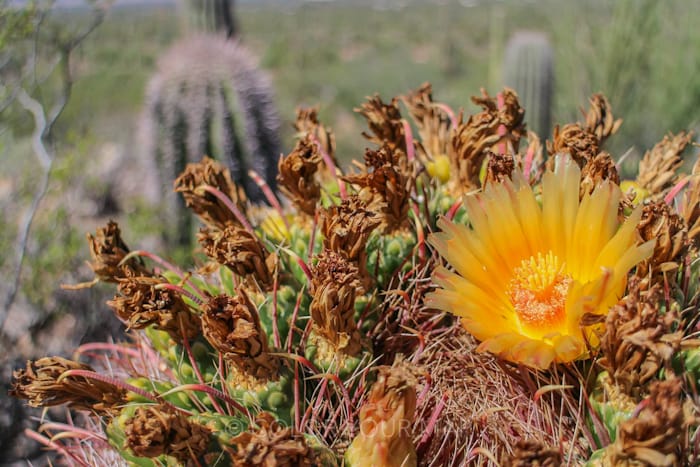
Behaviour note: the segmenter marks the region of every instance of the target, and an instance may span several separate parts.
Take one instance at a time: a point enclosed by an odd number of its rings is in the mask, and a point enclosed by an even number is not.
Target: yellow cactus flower
[[[487,185],[482,192],[465,198],[465,206],[472,226],[459,225],[444,219],[438,224],[442,232],[431,235],[429,241],[452,266],[455,272],[439,267],[432,277],[439,288],[428,296],[428,306],[449,312],[462,318],[463,327],[481,342],[478,350],[491,352],[505,359],[537,368],[546,368],[553,362],[567,362],[585,356],[588,344],[598,346],[596,329],[600,330],[602,318],[624,293],[628,271],[652,254],[654,241],[636,245],[636,229],[641,213],[638,208],[620,225],[617,214],[622,191],[615,183],[605,181],[579,201],[580,168],[567,157],[557,158],[554,171],[544,173],[540,206],[532,189],[521,174],[516,172],[513,181]]]

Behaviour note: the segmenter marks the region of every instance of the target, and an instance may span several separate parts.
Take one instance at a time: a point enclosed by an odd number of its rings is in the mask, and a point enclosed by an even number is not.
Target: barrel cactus
[[[689,465],[698,460],[697,443],[689,442],[697,431],[698,340],[697,248],[700,237],[700,163],[690,177],[677,173],[677,163],[685,144],[661,144],[649,152],[636,180],[623,192],[612,156],[598,148],[619,127],[606,98],[592,97],[585,122],[566,124],[547,145],[549,160],[535,135],[519,148],[526,130],[517,94],[508,87],[493,97],[485,91],[473,100],[482,110],[465,118],[434,98],[429,84],[389,102],[375,95],[357,109],[368,121],[368,149],[351,171],[336,167],[333,134],[318,121],[315,109],[299,109],[296,145],[279,160],[277,181],[287,204],[268,191],[269,205],[251,205],[226,166],[208,157],[188,164],[175,182],[175,190],[201,222],[192,268],[185,271],[148,251],[130,250],[114,222],[88,237],[96,281],[112,283],[118,290],[109,305],[133,333],[130,343],[86,343],[76,352],[82,361],[53,357],[40,359],[15,372],[11,393],[35,406],[65,405],[89,415],[84,426],[46,422],[30,436],[57,450],[75,465],[294,465],[398,467],[424,465]]]
[[[190,28],[195,31],[211,34],[222,34],[229,38],[237,35],[237,26],[235,18],[234,4],[235,0],[182,0],[181,5],[185,19]]]
[[[274,101],[271,81],[256,65],[252,55],[243,45],[219,35],[202,35],[186,38],[175,44],[159,59],[157,72],[148,83],[144,124],[144,143],[147,156],[155,162],[163,193],[169,193],[174,179],[185,167],[187,163],[197,161],[206,155],[218,159],[227,166],[234,181],[252,201],[263,201],[262,191],[249,175],[251,169],[273,190],[275,186],[276,165],[280,152],[280,121]],[[182,205],[174,195],[166,195],[167,212],[171,244],[188,243],[192,236],[191,217],[186,215]]]
[[[506,46],[503,64],[503,81],[505,85],[514,88],[527,112],[525,119],[530,130],[535,132],[542,139],[548,136],[550,132],[553,101],[554,73],[553,65],[554,51],[545,34],[533,31],[521,31],[513,34]]]

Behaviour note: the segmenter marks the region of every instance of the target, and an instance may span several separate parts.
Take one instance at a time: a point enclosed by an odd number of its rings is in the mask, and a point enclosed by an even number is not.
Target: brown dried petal
[[[361,341],[360,334],[354,319],[354,307],[356,295],[360,284],[357,267],[339,254],[325,249],[318,258],[317,264],[312,269],[312,300],[310,306],[310,313],[316,329],[323,336],[338,349],[350,355],[355,355],[361,348]]]
[[[688,188],[685,190],[681,214],[688,228],[688,237],[690,242],[697,247],[699,243],[700,235],[700,156],[693,167]]]
[[[568,124],[563,127],[556,126],[553,133],[553,141],[547,141],[547,150],[550,156],[549,163],[552,164],[554,160],[554,155],[562,153],[568,153],[577,164],[582,168],[599,154],[600,145],[597,136],[593,133],[587,130],[578,124]]]
[[[503,467],[556,467],[562,465],[563,460],[560,451],[544,445],[541,442],[533,440],[521,440],[516,445],[513,454],[505,459],[502,464]]]
[[[83,410],[91,410],[101,414],[109,414],[120,410],[120,406],[126,402],[126,391],[112,384],[80,376],[70,376],[60,379],[66,371],[73,370],[95,371],[88,365],[59,357],[45,357],[34,362],[28,361],[26,368],[14,371],[12,386],[9,392],[11,396],[27,400],[29,405],[33,407],[48,407],[66,403],[71,407]]]
[[[639,276],[645,276],[651,271],[652,275],[660,275],[669,268],[670,263],[680,263],[687,250],[688,242],[687,230],[683,218],[677,214],[666,202],[661,200],[648,203],[644,205],[641,218],[637,228],[642,242],[657,239],[652,256],[638,265],[637,270]],[[674,281],[674,275],[669,275],[668,280]]]
[[[124,431],[126,436],[125,447],[131,449],[135,456],[153,458],[164,454],[175,457],[179,462],[184,463],[192,459],[196,459],[205,453],[210,441],[210,430],[202,425],[189,421],[185,414],[168,412],[165,408],[156,406],[141,406],[136,408],[134,416],[126,420]]]
[[[218,197],[207,191],[203,191],[201,187],[208,186],[213,187],[228,197],[241,213],[245,215],[247,211],[245,192],[232,181],[229,171],[225,167],[209,157],[204,157],[200,162],[188,164],[183,172],[174,182],[174,190],[182,194],[186,205],[196,213],[205,224],[222,230],[229,223],[240,224],[238,220],[228,207]]]
[[[387,144],[393,149],[399,149],[406,153],[406,144],[405,133],[401,115],[398,105],[397,99],[393,98],[390,103],[385,104],[377,93],[371,97],[367,97],[367,102],[363,103],[360,108],[353,109],[364,116],[367,121],[370,130],[372,134],[365,132],[361,133],[364,137],[380,146]]]
[[[452,177],[453,189],[458,193],[473,191],[480,187],[479,175],[488,150],[501,141],[502,137],[497,133],[500,122],[497,115],[485,111],[478,114],[470,116],[466,123],[460,123],[454,131],[449,153],[450,162],[453,170]]]
[[[595,94],[589,99],[590,107],[586,115],[585,124],[584,128],[595,135],[599,142],[599,145],[602,145],[608,137],[617,132],[622,123],[622,119],[615,120],[612,114],[612,108],[606,97],[602,94]]]
[[[187,339],[191,339],[200,334],[200,320],[189,308],[178,293],[167,288],[168,284],[163,278],[129,275],[119,281],[118,293],[108,305],[113,308],[118,317],[125,321],[129,328],[140,329],[153,325],[158,329],[168,332],[171,338],[177,342],[181,342],[184,334]]]
[[[278,167],[279,172],[277,177],[277,181],[283,193],[296,205],[298,209],[307,214],[313,216],[321,194],[320,185],[314,177],[322,160],[317,143],[309,136],[298,141],[293,151],[285,157],[281,158]]]
[[[488,157],[487,167],[484,185],[491,183],[501,183],[507,179],[512,179],[513,172],[515,168],[515,161],[512,155],[500,154],[489,152]]]
[[[639,171],[636,182],[643,188],[648,191],[650,195],[654,195],[663,193],[674,185],[677,179],[676,170],[682,165],[683,161],[681,155],[687,146],[692,140],[693,136],[693,132],[681,132],[674,136],[670,134],[664,137],[662,141],[656,144],[651,150],[646,152],[639,164]]]
[[[582,198],[584,194],[590,194],[599,185],[606,180],[619,185],[620,181],[616,165],[609,153],[602,151],[594,157],[586,162],[582,169],[581,175],[580,196]]]
[[[641,409],[637,415],[621,423],[618,427],[616,441],[609,449],[609,456],[613,465],[626,465],[632,460],[642,465],[653,466],[671,466],[680,465],[680,460],[685,458],[684,453],[686,447],[684,441],[688,427],[688,423],[683,406],[683,394],[681,379],[675,378],[664,381],[654,381],[651,385],[649,397],[640,404]]]
[[[496,98],[491,98],[483,88],[481,91],[483,96],[479,97],[472,97],[472,101],[476,104],[482,107],[484,111],[496,116],[499,123],[505,127],[505,137],[512,145],[516,153],[517,152],[521,138],[525,133],[525,128],[524,121],[525,111],[520,105],[517,93],[511,88],[505,87]]]
[[[607,315],[605,332],[601,341],[601,350],[604,357],[599,361],[609,372],[613,380],[627,394],[637,397],[646,384],[653,380],[661,368],[670,368],[672,356],[680,350],[683,331],[674,331],[678,321],[678,314],[675,307],[671,307],[664,313],[660,313],[659,304],[664,300],[661,288],[658,284],[645,291],[641,290],[639,279],[633,279],[630,285],[630,293],[621,300],[619,304],[613,307]]]
[[[300,139],[304,139],[308,135],[312,135],[312,140],[318,142],[321,148],[331,159],[337,168],[338,164],[335,158],[335,151],[336,145],[333,131],[321,124],[318,119],[318,109],[314,107],[309,108],[298,108],[296,112],[296,121],[294,126],[298,133],[297,135]]]
[[[309,467],[318,464],[314,452],[307,444],[303,434],[296,432],[291,428],[284,427],[277,422],[272,415],[266,412],[261,412],[256,417],[257,428],[253,431],[246,431],[234,437],[231,441],[234,447],[232,458],[234,465],[244,467],[264,466],[269,467]]]
[[[425,83],[416,90],[401,98],[416,123],[420,137],[420,141],[414,141],[419,158],[425,163],[437,157],[447,156],[452,134],[452,121],[446,111],[439,105],[433,102],[432,95],[432,87],[429,83]]]
[[[257,309],[243,289],[239,288],[236,296],[220,295],[210,298],[202,307],[202,328],[204,336],[214,348],[223,354],[226,361],[234,365],[245,374],[264,381],[277,379],[279,362],[276,358],[270,355],[265,333],[261,326]]]
[[[87,237],[92,261],[89,265],[99,280],[116,283],[119,279],[125,277],[125,267],[141,275],[152,275],[151,271],[145,267],[143,261],[139,258],[134,257],[120,265],[121,262],[130,251],[122,239],[120,230],[116,222],[111,221],[104,227],[98,228],[95,236],[88,234]]]
[[[253,275],[262,288],[266,289],[272,286],[273,278],[269,266],[274,267],[274,258],[269,255],[267,250],[257,236],[245,229],[234,224],[228,224],[224,230],[201,229],[198,235],[198,239],[206,254],[220,264],[225,265],[235,273],[243,277]]]

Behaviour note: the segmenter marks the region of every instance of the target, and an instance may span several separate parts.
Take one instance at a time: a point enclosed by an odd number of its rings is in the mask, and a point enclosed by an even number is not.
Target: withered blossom
[[[557,449],[543,445],[540,441],[532,440],[521,440],[515,446],[513,453],[504,459],[501,467],[557,467],[563,465],[563,457],[561,452]]]
[[[202,325],[203,335],[215,349],[223,354],[225,360],[236,367],[244,374],[263,381],[276,380],[278,375],[279,365],[279,360],[270,354],[265,333],[261,326],[258,311],[244,290],[239,286],[236,297],[223,294],[212,297],[202,305]]]
[[[617,132],[622,123],[622,119],[615,120],[612,113],[612,108],[607,98],[603,94],[597,93],[589,98],[590,108],[586,114],[584,128],[589,132],[595,135],[601,145],[612,135]]]
[[[582,169],[581,177],[582,177],[579,196],[582,198],[584,194],[588,194],[592,193],[594,189],[604,181],[608,180],[616,185],[620,185],[620,180],[616,165],[609,153],[605,151],[602,151],[586,162]]]
[[[295,205],[301,212],[313,216],[316,210],[316,206],[321,197],[321,187],[315,176],[322,161],[322,157],[315,142],[308,136],[299,140],[291,153],[279,160],[277,181],[281,190]]]
[[[452,123],[448,114],[441,107],[432,101],[432,87],[429,83],[425,83],[417,89],[401,98],[416,123],[420,137],[420,141],[414,141],[418,156],[424,164],[438,157],[447,156],[452,134]]]
[[[655,381],[651,383],[649,396],[641,403],[639,413],[618,425],[616,441],[607,448],[603,466],[644,466],[667,467],[681,465],[687,449],[687,434],[690,418],[689,409],[683,401],[684,397],[681,378],[673,378],[665,381]]]
[[[360,410],[360,432],[345,453],[345,459],[351,465],[406,466],[417,466],[416,450],[413,443],[411,426],[415,415],[417,400],[416,390],[417,380],[412,368],[399,355],[392,366],[379,367],[376,382],[372,385],[367,398]]]
[[[8,395],[27,400],[29,405],[33,407],[46,407],[64,404],[76,409],[93,411],[99,414],[116,414],[126,402],[126,391],[112,384],[82,376],[69,376],[61,378],[64,373],[70,370],[82,370],[94,372],[93,368],[88,365],[56,356],[42,358],[33,362],[28,361],[25,369],[19,369],[13,372],[13,381]]]
[[[309,467],[317,465],[321,465],[314,452],[308,445],[302,433],[297,432],[291,428],[283,426],[276,421],[273,415],[267,412],[260,412],[256,417],[256,428],[252,431],[244,431],[232,439],[233,448],[232,457],[233,464],[240,467],[252,467],[256,466],[275,467]]]
[[[404,153],[407,151],[406,142],[406,136],[397,99],[393,97],[390,103],[385,104],[377,93],[371,97],[367,97],[367,101],[354,110],[364,116],[367,121],[371,134],[366,132],[361,133],[365,138],[379,146],[387,144],[393,149],[401,149]]]
[[[496,98],[491,98],[483,88],[481,97],[473,96],[471,99],[474,103],[482,107],[484,111],[496,116],[498,120],[505,128],[505,139],[511,143],[515,151],[518,151],[520,139],[525,133],[525,126],[524,121],[525,111],[520,105],[517,93],[511,88],[505,87]],[[499,106],[499,100],[503,102]]]
[[[501,183],[506,179],[512,179],[513,172],[515,169],[515,161],[512,155],[508,154],[501,154],[490,152],[488,152],[488,157],[486,175],[484,181],[484,185],[491,183]]]
[[[547,151],[550,156],[549,160],[552,164],[556,154],[568,153],[572,158],[582,169],[587,163],[595,158],[600,153],[600,143],[596,135],[590,131],[584,128],[579,123],[569,123],[560,128],[558,124],[554,129],[552,141],[547,141]]]
[[[663,200],[647,202],[642,209],[642,215],[637,228],[642,241],[656,239],[654,251],[651,257],[639,264],[636,275],[645,276],[650,272],[654,275],[660,275],[667,271],[676,270],[682,262],[682,258],[686,253],[688,245],[688,233],[683,218]],[[667,280],[674,281],[674,274],[669,274]]]
[[[178,292],[168,289],[166,280],[158,277],[138,276],[130,274],[119,280],[118,293],[113,300],[106,303],[115,311],[117,316],[125,322],[130,329],[143,329],[152,324],[156,329],[166,331],[175,342],[182,342],[183,338],[191,339],[200,334],[200,321],[198,316],[193,313]]]
[[[485,111],[470,116],[466,123],[462,123],[462,115],[460,115],[460,122],[454,132],[448,154],[452,170],[451,178],[454,191],[458,193],[466,193],[478,189],[481,185],[479,177],[483,163],[489,149],[504,139],[498,132],[500,121],[496,114]]]
[[[612,307],[607,316],[605,330],[601,340],[601,354],[600,364],[607,369],[613,382],[622,389],[624,393],[637,398],[650,382],[657,377],[661,369],[671,370],[671,359],[680,350],[683,337],[683,330],[676,330],[679,318],[677,307],[668,305],[666,312],[660,312],[660,305],[664,300],[663,292],[660,285],[656,284],[647,290],[641,290],[640,280],[635,278],[630,282],[630,292],[616,306]]]
[[[269,289],[273,283],[273,272],[275,268],[276,256],[269,253],[258,237],[246,229],[235,224],[229,223],[224,230],[204,228],[199,231],[197,239],[207,255],[218,263],[224,265],[236,274],[243,277],[252,275],[263,290]]]
[[[162,406],[140,406],[135,409],[134,415],[126,420],[124,424],[124,430],[125,436],[124,447],[129,449],[137,456],[142,457],[153,458],[163,455],[172,456],[181,463],[189,465],[188,460],[196,460],[207,451],[211,436],[209,429],[188,419],[186,415],[173,412]]]
[[[316,107],[304,108],[299,107],[296,111],[296,120],[294,126],[297,132],[298,139],[305,139],[308,134],[312,136],[311,140],[320,144],[321,148],[331,159],[337,167],[338,165],[335,155],[336,142],[335,141],[335,136],[332,130],[320,123],[318,117],[318,110]]]
[[[206,224],[211,227],[222,229],[229,223],[241,224],[228,207],[215,195],[207,191],[203,191],[202,187],[211,186],[227,196],[241,213],[245,215],[247,211],[246,204],[246,198],[244,190],[233,182],[230,176],[230,172],[222,165],[209,157],[204,157],[200,162],[188,164],[183,172],[174,182],[174,191],[182,194],[186,205]]]
[[[153,273],[146,268],[141,258],[133,257],[121,264],[122,260],[131,252],[122,239],[120,230],[117,223],[113,221],[109,221],[105,227],[98,228],[95,236],[88,234],[87,238],[92,259],[89,265],[99,280],[106,282],[116,283],[120,279],[125,277],[125,271],[128,269],[140,275],[150,275]]]
[[[346,199],[342,200],[340,204],[331,206],[323,210],[321,218],[321,232],[323,236],[323,248],[339,253],[349,260],[357,265],[361,277],[367,278],[366,263],[367,258],[366,245],[372,231],[380,225],[381,219],[377,214],[367,209],[357,195],[351,195]]]
[[[327,339],[335,348],[336,352],[341,350],[348,355],[355,355],[361,350],[361,337],[354,319],[354,308],[356,295],[359,285],[358,268],[341,255],[325,249],[318,257],[318,261],[312,270],[310,314],[317,332]]]
[[[670,134],[666,136],[650,150],[646,152],[639,164],[639,170],[636,181],[639,186],[648,191],[649,195],[652,196],[665,193],[669,189],[677,182],[678,177],[676,172],[683,162],[681,155],[685,149],[693,140],[693,132],[681,132],[676,135]]]
[[[405,153],[398,149],[392,149],[389,145],[385,144],[378,150],[367,149],[364,156],[365,162],[364,173],[346,176],[344,180],[354,185],[361,187],[360,197],[367,202],[368,207],[379,214],[385,231],[393,231],[405,226],[408,222],[408,216],[411,191],[415,179],[412,168],[407,159]]]

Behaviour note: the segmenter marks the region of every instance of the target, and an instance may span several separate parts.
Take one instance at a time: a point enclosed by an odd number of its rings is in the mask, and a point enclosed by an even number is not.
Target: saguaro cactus
[[[234,12],[234,0],[183,0],[182,5],[188,26],[197,31],[211,33],[223,33],[228,37],[233,37],[238,33]]]
[[[251,169],[258,173],[271,187],[275,187],[276,161],[280,154],[279,128],[280,120],[276,109],[270,80],[256,66],[250,53],[238,43],[217,35],[202,35],[188,38],[176,44],[159,60],[157,73],[152,77],[147,90],[146,120],[144,124],[146,150],[155,161],[163,193],[168,193],[174,179],[185,167],[188,162],[198,161],[205,155],[218,159],[229,167],[233,180],[244,189],[250,200],[262,201],[262,192],[247,174]],[[177,214],[167,213],[166,223],[171,234],[166,240],[187,243],[191,238],[191,222],[177,196],[167,195],[166,204]]]
[[[544,139],[549,135],[551,123],[551,114],[554,76],[553,69],[553,50],[545,34],[534,31],[520,31],[513,34],[506,47],[503,68],[503,77],[504,85],[514,88],[518,94],[523,107],[527,109],[525,117],[528,128]]]

